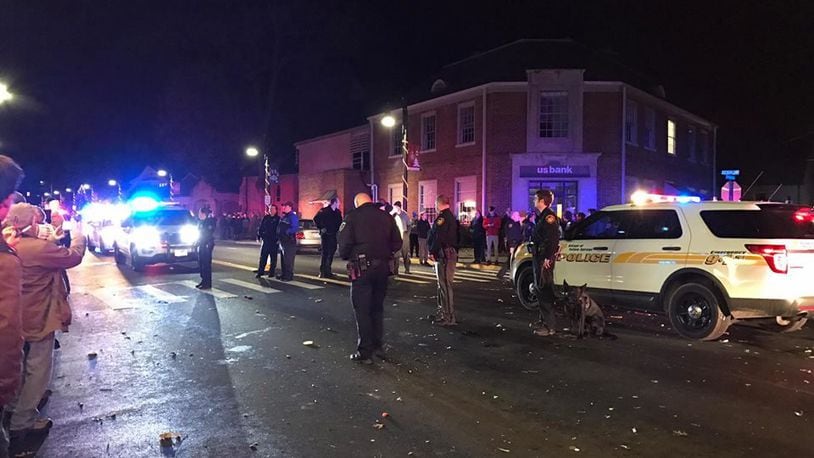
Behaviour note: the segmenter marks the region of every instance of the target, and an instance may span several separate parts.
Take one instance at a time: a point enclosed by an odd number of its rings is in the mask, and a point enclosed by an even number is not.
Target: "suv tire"
[[[143,272],[145,268],[145,262],[136,254],[135,247],[131,246],[130,250],[131,256],[130,261],[131,259],[131,266],[134,271],[139,272]]]
[[[671,325],[676,332],[685,338],[697,340],[714,340],[722,336],[733,321],[723,314],[719,305],[719,300],[714,290],[702,283],[691,282],[678,286],[671,291],[667,305],[667,312]]]
[[[116,264],[120,265],[125,264],[125,259],[123,255],[120,251],[118,247],[118,245],[114,244],[113,251]]]
[[[534,280],[532,268],[530,264],[520,268],[515,283],[515,292],[522,306],[529,310],[539,310],[539,305],[536,296],[531,290]]]

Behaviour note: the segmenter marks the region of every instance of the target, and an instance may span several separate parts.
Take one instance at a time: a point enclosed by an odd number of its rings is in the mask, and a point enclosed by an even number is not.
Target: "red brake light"
[[[296,235],[296,239],[300,240],[305,238],[305,236],[303,232],[297,232]]]
[[[751,253],[761,255],[766,261],[771,270],[776,273],[786,274],[788,271],[788,260],[786,247],[783,245],[777,245],[747,244],[746,247]]]
[[[814,221],[814,216],[809,209],[801,209],[794,213],[794,218],[796,222],[810,222]]]

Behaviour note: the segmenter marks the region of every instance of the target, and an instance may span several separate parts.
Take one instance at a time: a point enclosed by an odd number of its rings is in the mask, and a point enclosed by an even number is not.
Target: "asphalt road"
[[[199,457],[304,456],[670,456],[810,456],[814,446],[814,324],[794,334],[775,334],[763,326],[737,326],[719,342],[689,342],[675,336],[662,316],[606,308],[615,339],[574,339],[567,331],[550,338],[533,337],[527,324],[534,316],[515,303],[509,283],[496,280],[491,272],[460,270],[455,291],[461,325],[453,330],[434,327],[426,317],[434,312],[435,288],[429,268],[415,268],[417,274],[392,281],[385,307],[389,360],[365,368],[347,360],[355,345],[355,328],[346,285],[317,280],[318,257],[309,253],[296,257],[297,284],[253,279],[256,246],[220,243],[215,250],[215,289],[208,294],[192,288],[199,278],[190,268],[157,266],[141,274],[116,266],[110,257],[89,254],[82,266],[72,271],[74,322],[70,333],[61,335],[50,402],[44,411],[56,424],[41,446],[38,457],[162,456]],[[182,437],[181,443],[161,447],[158,436],[166,431]]]

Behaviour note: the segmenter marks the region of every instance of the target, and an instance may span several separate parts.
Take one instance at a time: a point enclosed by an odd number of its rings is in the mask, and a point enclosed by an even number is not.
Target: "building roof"
[[[586,81],[621,81],[663,98],[664,90],[654,77],[625,64],[611,52],[594,50],[571,39],[521,39],[471,56],[446,65],[422,88],[418,88],[411,101],[418,101],[492,82],[527,81],[527,71],[535,69],[585,69],[584,77]]]

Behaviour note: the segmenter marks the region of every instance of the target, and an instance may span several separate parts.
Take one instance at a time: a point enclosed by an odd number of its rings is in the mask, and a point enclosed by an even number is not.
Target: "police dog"
[[[598,305],[587,293],[587,284],[577,287],[570,286],[565,280],[563,283],[563,303],[566,317],[570,318],[571,328],[576,330],[576,334],[579,339],[587,335],[594,335],[599,337],[606,336],[611,337],[605,331],[605,318],[601,309]]]

